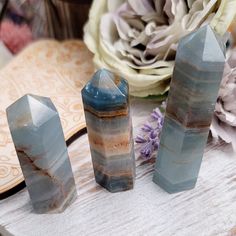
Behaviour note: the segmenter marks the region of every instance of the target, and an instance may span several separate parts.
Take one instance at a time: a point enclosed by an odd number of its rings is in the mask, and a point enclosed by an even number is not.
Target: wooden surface
[[[139,236],[147,235],[160,236],[207,236],[236,235],[236,157],[229,146],[211,144],[206,149],[197,185],[193,190],[171,195],[165,192],[152,182],[153,163],[140,160],[136,154],[137,175],[134,190],[113,194],[106,191],[95,183],[93,173],[91,160],[86,134],[70,146],[69,151],[78,190],[78,198],[64,213],[55,215],[36,215],[32,210],[26,189],[15,195],[5,200],[0,202],[0,231],[3,235],[30,236],[82,236],[86,235],[93,236],[124,236],[130,235]],[[139,130],[139,127],[157,104],[146,100],[132,101],[132,110],[135,136]]]
[[[3,43],[3,42],[0,41],[0,69],[6,65],[10,60],[12,60],[13,57],[11,53]]]
[[[32,45],[24,51],[5,67],[0,72],[0,162],[0,199],[2,194],[21,183],[23,181],[23,177],[11,138],[6,118],[5,109],[12,103],[26,93],[32,93],[38,95],[50,97],[58,110],[66,138],[67,140],[85,125],[80,91],[84,85],[91,77],[94,71],[92,64],[92,55],[81,41],[66,41],[62,43],[48,40],[49,41],[40,41]]]
[[[47,26],[49,34],[52,38],[60,39],[60,40],[64,39],[73,38],[83,38],[83,28],[88,18],[89,11],[92,1],[92,0],[53,0],[44,2],[47,16]]]

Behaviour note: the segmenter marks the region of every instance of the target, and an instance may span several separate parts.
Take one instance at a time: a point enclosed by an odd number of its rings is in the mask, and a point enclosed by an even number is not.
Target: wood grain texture
[[[61,1],[55,0],[48,1],[44,1],[45,8],[47,17],[47,29],[50,37],[62,40],[70,38],[83,38],[83,28],[88,18],[89,11],[92,1],[90,0],[59,0]]]
[[[0,195],[19,184],[23,181],[23,177],[10,134],[7,122],[5,110],[8,106],[19,98],[27,93],[31,93],[42,96],[50,97],[55,105],[59,113],[66,138],[67,139],[74,135],[77,131],[85,126],[85,122],[83,114],[82,102],[80,92],[84,85],[91,77],[94,71],[92,64],[92,54],[88,51],[83,42],[79,41],[66,41],[61,43],[51,40],[45,40],[34,43],[27,48],[0,71],[0,136]]]
[[[32,236],[65,236],[90,235],[102,236],[106,235],[123,236],[131,235],[138,236],[148,235],[161,236],[207,236],[236,235],[236,158],[230,146],[210,144],[206,149],[197,185],[193,190],[171,195],[165,192],[152,182],[153,163],[143,161],[136,155],[137,176],[134,190],[113,194],[100,187],[95,183],[87,138],[86,134],[71,145],[69,150],[78,191],[78,200],[63,213],[56,215],[36,215],[32,210],[26,189],[0,203],[0,231],[3,235]],[[135,136],[139,130],[139,127],[156,104],[145,100],[141,100],[132,102],[132,110]]]

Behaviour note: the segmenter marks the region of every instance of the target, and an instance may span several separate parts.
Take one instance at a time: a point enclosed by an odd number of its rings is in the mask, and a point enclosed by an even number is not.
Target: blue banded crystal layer
[[[55,107],[49,98],[32,95],[25,95],[7,108],[7,115],[9,126],[16,151],[22,170],[34,210],[38,213],[48,213],[55,212],[55,213],[63,211],[70,202],[77,196],[75,183],[65,141],[59,116]]]
[[[153,181],[170,193],[178,192],[194,188],[196,183],[208,135],[217,96],[223,73],[225,61],[225,46],[220,38],[209,26],[205,26],[183,38],[180,42],[178,46],[173,77],[171,83],[166,112],[154,174]]]
[[[117,192],[132,189],[134,184],[135,170],[135,163],[132,133],[132,128],[129,105],[128,85],[126,80],[117,77],[105,69],[103,69],[98,71],[82,90],[82,95],[84,107],[87,128],[92,159],[95,177],[96,182],[111,192]]]

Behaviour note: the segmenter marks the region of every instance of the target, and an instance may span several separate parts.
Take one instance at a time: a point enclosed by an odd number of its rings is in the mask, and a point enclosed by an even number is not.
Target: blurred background
[[[4,50],[6,55],[9,54],[15,54],[17,53],[30,42],[39,38],[53,38],[61,40],[71,38],[82,38],[83,34],[83,26],[87,19],[89,10],[92,0],[25,0],[0,0],[0,32],[1,52]],[[5,49],[2,49],[5,45]]]

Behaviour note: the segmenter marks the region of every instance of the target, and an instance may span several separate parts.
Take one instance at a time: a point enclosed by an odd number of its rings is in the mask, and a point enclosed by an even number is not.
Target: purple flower
[[[138,135],[135,140],[136,143],[146,143],[146,138],[145,140],[142,136]]]
[[[140,155],[146,160],[150,159],[154,155],[157,150],[159,146],[160,139],[160,135],[164,120],[164,118],[163,114],[159,108],[155,108],[157,109],[154,109],[150,116],[150,120],[145,123],[141,129],[142,133],[138,135],[135,139],[135,141],[138,145],[140,150]],[[162,104],[162,108],[165,108],[165,104]]]
[[[163,117],[161,112],[159,108],[156,108],[156,110],[155,108],[151,114],[151,117],[156,120],[158,121],[159,120],[163,118],[161,117]]]
[[[153,128],[149,123],[146,123],[146,125],[145,123],[141,129],[145,132],[151,132]]]

